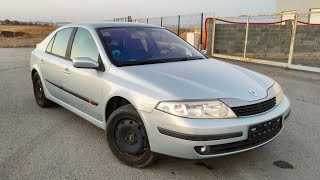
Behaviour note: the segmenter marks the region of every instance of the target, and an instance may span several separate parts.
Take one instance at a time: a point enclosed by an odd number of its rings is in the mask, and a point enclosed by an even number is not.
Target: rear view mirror
[[[99,68],[99,63],[88,57],[77,57],[72,60],[72,62],[74,67],[79,68],[87,68],[94,69]]]

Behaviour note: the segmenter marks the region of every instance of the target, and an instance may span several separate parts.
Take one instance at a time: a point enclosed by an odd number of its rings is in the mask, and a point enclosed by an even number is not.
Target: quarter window
[[[73,30],[73,28],[66,28],[68,29],[64,29],[56,33],[55,38],[52,46],[52,50],[51,52],[56,55],[63,57],[67,56],[66,55],[67,48],[70,36]]]
[[[99,54],[99,53],[94,40],[90,32],[82,28],[78,28],[78,29],[74,38],[74,39],[71,51],[70,59],[73,59],[79,57],[88,57],[98,62]]]
[[[51,54],[52,50],[52,46],[55,38],[55,36],[54,36],[49,43],[47,47],[46,52],[50,52]]]

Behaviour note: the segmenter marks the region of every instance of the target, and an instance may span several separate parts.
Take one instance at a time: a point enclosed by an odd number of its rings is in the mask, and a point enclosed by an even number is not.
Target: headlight
[[[219,101],[208,101],[204,102],[161,102],[157,107],[157,109],[176,116],[191,118],[211,118],[215,119],[224,118],[233,118],[237,117],[231,109],[223,103]]]
[[[276,97],[276,103],[277,105],[283,100],[284,94],[282,89],[280,85],[276,82],[275,83],[273,86],[274,91],[275,89]]]

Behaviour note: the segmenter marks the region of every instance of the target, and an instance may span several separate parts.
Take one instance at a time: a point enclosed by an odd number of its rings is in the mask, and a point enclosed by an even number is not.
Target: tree
[[[8,19],[7,18],[4,22],[4,24],[10,24],[12,22]]]

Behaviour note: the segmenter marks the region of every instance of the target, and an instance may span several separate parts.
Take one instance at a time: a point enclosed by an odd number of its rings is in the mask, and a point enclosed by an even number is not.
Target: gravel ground
[[[292,104],[292,114],[281,135],[268,145],[252,151],[230,156],[200,161],[179,159],[170,157],[163,157],[152,167],[145,169],[135,169],[122,164],[115,159],[106,143],[104,136],[104,131],[96,127],[80,117],[59,106],[47,109],[42,109],[36,105],[33,95],[31,80],[28,66],[31,49],[0,49],[0,179],[320,179],[320,86],[320,74],[289,70],[289,71],[280,68],[240,62],[229,61],[265,74],[277,80],[283,87]]]

